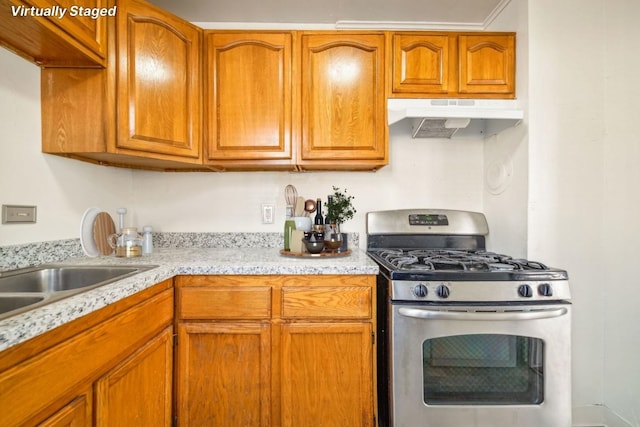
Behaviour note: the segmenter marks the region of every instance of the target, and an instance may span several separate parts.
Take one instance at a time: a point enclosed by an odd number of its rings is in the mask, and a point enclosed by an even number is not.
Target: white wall
[[[483,207],[490,226],[489,246],[500,252],[510,254],[515,257],[527,257],[527,219],[529,170],[528,141],[528,47],[529,39],[527,19],[527,0],[512,0],[499,16],[488,26],[490,31],[516,31],[516,73],[517,101],[525,112],[525,117],[521,124],[516,127],[508,129],[487,139],[484,144],[484,163],[483,168],[485,180],[483,199]]]
[[[636,262],[638,255],[640,200],[636,186],[640,177],[637,166],[640,156],[637,134],[638,107],[634,104],[638,96],[637,77],[640,71],[640,62],[636,54],[640,45],[640,31],[636,29],[640,6],[633,0],[537,0],[529,2],[529,91],[530,95],[528,251],[531,257],[544,259],[569,270],[573,297],[573,399],[575,408],[601,403],[606,412],[604,419],[626,421],[628,425],[640,426],[640,371],[636,357],[640,349],[640,316],[637,309],[638,284]]]
[[[390,165],[375,173],[326,172],[322,173],[164,173],[108,168],[41,153],[39,68],[0,48],[0,124],[4,138],[0,146],[0,204],[38,204],[38,223],[34,225],[0,225],[0,245],[7,245],[79,237],[79,223],[84,210],[91,206],[100,207],[115,216],[116,207],[125,206],[129,209],[127,224],[140,226],[149,224],[159,231],[281,231],[284,215],[284,187],[291,182],[307,198],[326,197],[334,185],[345,188],[355,197],[356,217],[345,225],[345,231],[365,233],[365,213],[371,210],[416,207],[436,207],[482,210],[482,140],[412,140],[409,135],[409,124],[401,122],[390,128]],[[276,222],[272,225],[263,225],[260,220],[261,203],[276,203]]]
[[[2,132],[0,139],[0,205],[37,205],[37,224],[0,225],[0,246],[79,237],[80,218],[87,207],[94,206],[114,212],[119,205],[131,203],[132,173],[126,170],[110,169],[41,153],[40,96],[40,72],[39,68],[0,47],[0,128]]]
[[[531,257],[545,259],[549,264],[561,266],[569,271],[572,286],[573,308],[573,396],[574,406],[604,402],[603,389],[604,324],[603,297],[603,270],[595,260],[602,254],[603,186],[603,145],[605,126],[603,112],[604,89],[603,68],[604,34],[602,2],[573,0],[536,0],[529,2],[529,77],[530,108],[529,159],[530,164],[528,252]]]
[[[640,280],[638,276],[638,261],[640,257],[640,166],[640,142],[638,135],[640,88],[637,81],[640,74],[640,30],[637,22],[640,15],[640,3],[634,0],[603,1],[606,30],[604,41],[605,133],[603,152],[604,173],[603,222],[603,243],[606,265],[601,284],[604,288],[604,384],[603,391],[605,404],[634,426],[640,426],[640,365],[637,360],[640,349],[640,310],[637,302],[640,295]]]
[[[348,190],[355,197],[356,217],[344,225],[344,230],[361,233],[363,241],[365,232],[365,212],[374,210],[419,207],[435,207],[482,210],[482,142],[477,140],[412,140],[408,134],[409,124],[401,122],[391,127],[390,144],[390,165],[374,173],[325,172],[321,173],[217,173],[169,174],[135,171],[135,197],[139,222],[148,223],[163,231],[281,231],[284,218],[284,186],[292,183],[303,197],[314,199],[320,196],[324,201],[334,185]],[[276,203],[276,222],[272,225],[263,225],[260,221],[260,207],[262,203]]]

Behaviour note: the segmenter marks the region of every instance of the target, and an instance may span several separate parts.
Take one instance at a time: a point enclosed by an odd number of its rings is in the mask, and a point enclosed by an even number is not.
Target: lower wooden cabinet
[[[178,325],[177,406],[179,425],[185,426],[270,426],[271,354],[271,326],[267,323],[254,322],[246,323],[182,323]]]
[[[282,357],[281,378],[282,426],[300,426],[312,424],[319,426],[373,426],[372,399],[372,332],[370,323],[326,323],[292,323],[282,325],[281,353]]]
[[[99,427],[111,426],[115,427],[132,425],[139,426],[172,426],[172,379],[173,357],[173,328],[170,326],[138,350],[131,356],[96,382],[95,387],[95,409],[96,421],[95,425]]]
[[[146,290],[80,318],[0,353],[0,424],[8,426],[31,426],[35,425],[54,426],[170,426],[172,421],[173,313],[173,289],[171,279]]]
[[[60,427],[107,426],[306,426],[367,427],[375,425],[374,385],[375,276],[358,275],[226,276],[180,276],[175,279],[175,315],[173,281],[169,280],[0,353],[0,412],[4,425]]]
[[[132,355],[98,380],[95,384],[38,425],[42,427],[84,427],[95,426],[99,427],[112,426],[116,427],[127,426],[172,426],[172,378],[173,328],[170,326],[157,336],[149,341]]]
[[[84,393],[81,394],[50,417],[43,422],[39,424],[39,427],[88,427],[92,425],[92,390],[90,389]]]
[[[373,385],[374,381],[374,362],[375,276],[181,276],[176,279],[177,340],[176,371],[177,426],[221,425],[230,426],[301,426],[305,425],[346,427],[373,426],[375,422]]]

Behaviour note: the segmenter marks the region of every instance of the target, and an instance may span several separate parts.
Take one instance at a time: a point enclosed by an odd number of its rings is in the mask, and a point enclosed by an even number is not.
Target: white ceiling
[[[286,24],[295,24],[315,26],[328,26],[340,28],[356,28],[361,27],[374,28],[459,29],[482,30],[497,16],[510,0],[148,0],[151,2],[191,22],[204,23],[217,23],[219,28],[235,23],[243,23],[252,26]]]

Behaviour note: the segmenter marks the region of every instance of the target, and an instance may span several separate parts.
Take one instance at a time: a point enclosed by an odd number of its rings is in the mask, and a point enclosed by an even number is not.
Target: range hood
[[[470,136],[479,136],[488,137],[498,133],[509,127],[517,126],[523,118],[523,111],[516,100],[476,99],[423,99],[389,98],[388,103],[388,125],[410,118],[412,137],[417,138],[446,138]]]

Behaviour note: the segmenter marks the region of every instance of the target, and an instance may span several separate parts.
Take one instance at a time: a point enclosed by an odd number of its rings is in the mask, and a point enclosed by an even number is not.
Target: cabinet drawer
[[[288,319],[315,318],[325,319],[329,318],[336,319],[370,319],[372,315],[372,290],[368,287],[283,287],[282,292],[282,318]]]
[[[178,289],[178,314],[181,319],[267,319],[271,317],[271,288],[266,286],[254,287],[230,288],[221,287],[217,288],[207,287],[184,287]]]

